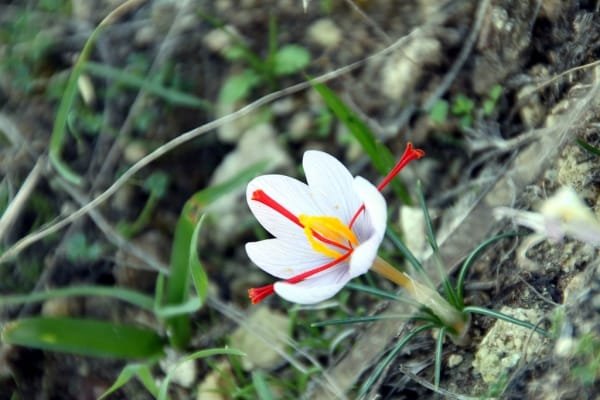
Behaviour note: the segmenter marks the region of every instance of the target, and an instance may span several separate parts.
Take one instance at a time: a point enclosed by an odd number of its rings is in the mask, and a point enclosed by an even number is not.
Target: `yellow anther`
[[[349,248],[358,245],[358,240],[353,231],[338,218],[329,216],[320,216],[298,215],[299,222],[304,226],[304,232],[312,248],[316,251],[330,258],[337,258],[341,256],[341,252],[333,250],[331,247],[337,247],[341,249]]]

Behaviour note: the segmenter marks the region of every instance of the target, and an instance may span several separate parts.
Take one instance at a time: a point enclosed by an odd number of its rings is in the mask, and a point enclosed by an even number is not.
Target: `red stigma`
[[[414,148],[411,142],[408,142],[405,148],[403,155],[394,167],[384,178],[377,187],[378,190],[381,191],[386,187],[401,170],[412,161],[418,159],[422,158],[425,154],[424,150]],[[366,205],[362,204],[357,210],[350,221],[349,226],[351,229],[360,215],[365,210],[365,206]]]
[[[270,284],[261,287],[248,289],[248,294],[252,304],[256,304],[260,302],[266,298],[274,293],[274,284]]]
[[[412,161],[418,159],[422,158],[425,154],[424,150],[414,148],[412,143],[408,142],[402,156],[398,162],[394,167],[384,178],[377,187],[381,192],[393,179],[404,167]]]
[[[297,225],[303,228],[303,226],[295,215],[288,210],[282,205],[276,201],[268,195],[262,190],[258,189],[253,192],[251,199],[258,202],[262,203],[276,211]]]
[[[351,250],[337,258],[324,265],[314,268],[292,277],[285,280],[286,283],[296,284],[314,275],[324,271],[335,266],[348,258],[352,254],[352,250]]]
[[[351,250],[338,258],[331,261],[331,262],[304,272],[285,280],[286,283],[295,284],[300,282],[312,276],[335,266],[347,259],[352,254]],[[270,284],[261,287],[248,289],[248,294],[252,304],[257,304],[274,293],[274,284]]]
[[[252,194],[251,200],[259,202],[269,207],[277,212],[295,224],[304,229],[304,225],[300,221],[297,216],[287,209],[281,204],[276,201],[261,189],[256,189]],[[313,231],[315,238],[316,238],[325,243],[335,246],[344,250],[351,250],[351,247],[349,247],[331,240],[323,236],[317,232]]]

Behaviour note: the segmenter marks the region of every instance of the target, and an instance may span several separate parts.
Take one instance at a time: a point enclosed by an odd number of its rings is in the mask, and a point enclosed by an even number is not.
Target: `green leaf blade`
[[[93,62],[86,62],[84,67],[86,71],[94,75],[112,80],[115,82],[127,87],[143,90],[160,98],[171,104],[179,106],[207,110],[212,110],[212,105],[206,100],[173,88],[166,87],[159,81],[150,80],[131,72],[111,67],[111,66]]]
[[[163,352],[163,340],[154,331],[133,325],[125,325],[102,321],[70,318],[57,318],[35,317],[13,321],[5,325],[1,333],[1,340],[6,343],[45,350],[63,352],[89,356],[132,359],[155,357]]]
[[[221,88],[219,95],[219,103],[231,104],[248,97],[250,93],[261,81],[260,76],[251,70],[246,70],[238,75],[234,75],[226,79],[225,82]]]
[[[317,91],[340,122],[343,123],[352,135],[359,143],[372,162],[376,170],[384,177],[393,167],[395,163],[394,157],[388,148],[378,140],[367,124],[330,89],[325,84],[312,82],[312,86]],[[401,199],[403,203],[410,205],[412,202],[408,191],[399,180],[395,179],[391,183],[392,188],[397,196]]]
[[[297,45],[285,45],[275,53],[274,62],[274,73],[279,76],[293,74],[298,72],[305,68],[310,62],[310,54],[304,47]]]
[[[220,184],[209,187],[194,194],[185,204],[176,226],[172,248],[170,264],[171,268],[166,287],[165,304],[177,312],[177,306],[187,302],[190,275],[196,288],[200,302],[198,309],[204,301],[208,290],[208,278],[199,260],[196,248],[204,208],[227,193],[243,184],[266,168],[267,162],[259,162],[241,171],[230,179]],[[190,334],[189,315],[180,315],[167,319],[167,325],[169,326],[171,343],[178,348],[184,348],[189,340]]]
[[[152,311],[154,306],[153,299],[148,296],[125,288],[101,286],[89,285],[81,285],[65,288],[51,289],[43,291],[20,295],[12,295],[0,296],[0,306],[7,306],[39,302],[50,299],[79,296],[89,296],[110,297],[124,301],[141,308]]]

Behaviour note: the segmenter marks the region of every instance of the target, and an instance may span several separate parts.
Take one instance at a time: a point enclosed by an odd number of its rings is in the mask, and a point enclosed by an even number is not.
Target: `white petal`
[[[544,233],[546,224],[544,216],[539,213],[514,209],[506,207],[497,207],[493,210],[493,214],[496,219],[507,218],[512,218],[515,223],[533,230],[539,233]]]
[[[354,181],[354,187],[356,191],[365,205],[365,212],[367,219],[370,224],[370,235],[368,239],[364,241],[353,251],[350,262],[349,274],[352,278],[365,273],[369,270],[377,254],[378,249],[384,236],[387,222],[387,209],[385,200],[379,191],[370,183],[362,177],[357,177]]]
[[[268,239],[262,241],[247,243],[245,247],[247,253],[252,262],[269,274],[282,279],[286,279],[306,271],[323,265],[331,261],[331,259],[314,251],[310,246],[306,240],[291,242],[287,240],[279,239]]]
[[[274,284],[274,289],[277,294],[288,301],[300,304],[314,304],[329,299],[340,291],[350,279],[345,265],[341,265],[332,270],[327,272],[310,278],[304,281],[294,284],[283,282],[278,282]]]
[[[567,235],[578,240],[585,242],[591,245],[596,247],[600,247],[600,224],[595,220],[581,221],[574,221],[564,224],[564,229]]]
[[[249,207],[256,218],[263,227],[275,237],[293,240],[306,240],[302,229],[292,221],[270,207],[264,204],[252,199],[253,192],[257,190],[262,190],[270,197],[289,211],[296,216],[300,214],[319,215],[321,212],[317,204],[315,203],[307,185],[293,178],[282,175],[263,175],[251,180],[247,186],[246,197]]]
[[[359,176],[355,178],[353,183],[354,189],[360,199],[361,203],[365,205],[366,212],[374,229],[383,237],[387,223],[387,205],[385,199],[377,188],[367,180]]]
[[[346,224],[348,224],[356,211],[360,207],[361,203],[353,188],[353,177],[344,165],[334,157],[326,153],[319,151],[312,150],[304,152],[303,161],[303,166],[306,178],[311,192],[315,194],[315,200],[325,212],[322,214],[332,215],[339,218]]]
[[[351,256],[349,272],[352,278],[356,277],[365,273],[370,269],[376,257],[381,242],[382,241],[375,236],[373,236],[365,242],[361,243],[359,247],[355,248]]]

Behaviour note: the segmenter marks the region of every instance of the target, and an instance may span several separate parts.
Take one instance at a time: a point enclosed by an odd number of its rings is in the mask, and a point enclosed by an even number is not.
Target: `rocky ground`
[[[219,121],[141,169],[95,211],[28,247],[0,265],[0,294],[24,293],[85,283],[130,288],[152,294],[158,269],[167,264],[174,227],[185,201],[196,191],[223,183],[244,169],[266,160],[260,170],[300,176],[300,162],[305,149],[323,149],[340,158],[353,172],[377,181],[379,177],[360,145],[334,117],[310,85],[292,86],[334,71],[328,84],[397,156],[408,140],[425,150],[427,156],[401,174],[411,194],[420,178],[434,220],[444,263],[452,274],[465,256],[488,237],[517,228],[512,218],[494,218],[497,207],[535,211],[562,186],[572,187],[597,217],[600,213],[599,156],[580,144],[600,147],[599,5],[591,1],[378,1],[311,0],[305,12],[301,0],[138,1],[100,34],[89,60],[141,77],[143,82],[88,70],[79,82],[77,102],[72,106],[62,157],[83,180],[82,186],[60,184],[61,174],[47,160],[51,132],[68,75],[94,27],[120,2],[109,0],[0,1],[0,211],[36,170],[36,185],[9,228],[0,229],[2,251],[60,216],[67,216],[108,188],[125,170],[163,144],[211,121]],[[596,399],[600,394],[600,267],[597,248],[578,240],[550,241],[519,237],[498,241],[476,261],[465,284],[468,302],[536,323],[555,334],[551,339],[482,315],[473,317],[468,345],[444,344],[440,388],[433,388],[433,334],[420,335],[385,369],[367,398],[393,399],[434,398]],[[226,399],[259,397],[256,371],[262,371],[276,398],[355,398],[357,388],[371,375],[384,355],[413,324],[390,318],[368,324],[311,328],[310,323],[341,316],[398,314],[406,311],[403,304],[376,301],[364,294],[349,290],[318,308],[297,308],[276,298],[254,307],[246,297],[246,288],[266,284],[270,278],[249,263],[242,244],[264,237],[243,200],[243,184],[208,206],[199,248],[210,281],[208,305],[193,315],[193,335],[188,351],[228,344],[248,352],[242,363],[225,358],[189,364],[172,385],[171,398]],[[0,353],[0,398],[79,399],[96,398],[114,382],[124,362],[48,352],[1,344]],[[31,315],[63,315],[140,323],[164,332],[152,315],[106,298],[65,298],[0,308],[0,323]],[[419,257],[428,260],[419,209],[405,206],[390,191],[387,195],[391,221]],[[167,181],[149,219],[126,235],[115,235],[120,223],[135,221],[150,197],[145,182],[157,174]],[[273,73],[273,49],[293,44],[295,61],[309,54],[310,61]],[[112,398],[153,398],[138,382],[130,382]],[[175,351],[152,371],[163,378]],[[389,291],[393,288],[371,276],[368,280]],[[153,90],[152,83],[173,90],[168,93]]]

